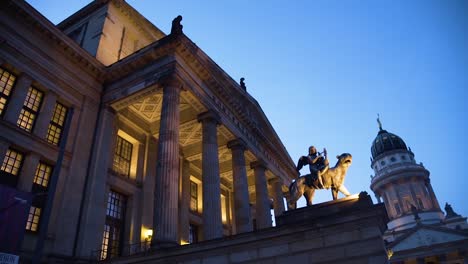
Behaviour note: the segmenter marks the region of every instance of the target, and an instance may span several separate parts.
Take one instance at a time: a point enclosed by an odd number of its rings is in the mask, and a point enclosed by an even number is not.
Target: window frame
[[[12,93],[16,83],[17,77],[17,76],[12,73],[4,68],[0,67],[0,85],[2,82],[5,84],[1,86],[0,87],[0,116],[1,118],[4,114],[9,102],[10,96],[11,92]],[[1,105],[1,101],[3,98],[5,102],[4,103],[2,107]],[[4,81],[3,82],[3,77],[7,75],[9,75],[6,77],[6,81]],[[12,80],[10,85],[8,85],[10,80],[13,76],[13,80]]]
[[[104,227],[100,255],[100,260],[107,260],[121,255],[123,250],[124,241],[123,241],[125,229],[126,208],[128,201],[128,197],[125,195],[111,189],[108,194],[106,209],[106,217]]]
[[[115,145],[113,161],[112,170],[119,175],[123,176],[123,177],[131,179],[131,170],[133,150],[134,147],[132,143],[121,136],[117,134],[117,137]],[[124,147],[129,147],[127,150],[127,157],[126,157],[121,153],[125,151],[126,151]],[[122,165],[122,163],[125,163],[126,167],[126,169],[125,167],[126,172],[123,172]],[[121,141],[120,143],[119,145],[119,141]]]
[[[6,153],[0,166],[0,184],[2,184],[16,188],[22,168],[24,162],[25,154],[13,148],[9,148]],[[10,172],[6,172],[6,166],[12,166],[15,172],[17,173],[13,173],[10,168]],[[14,159],[13,164],[5,164],[6,162],[8,163],[7,158],[10,159]],[[9,157],[10,153],[12,153],[12,152],[16,153],[15,157],[13,158]],[[17,157],[21,157],[18,163],[17,162]]]
[[[56,146],[58,146],[60,143],[64,129],[65,122],[69,111],[68,112],[68,107],[58,102],[56,102],[54,107],[53,114],[49,123],[49,124],[46,136],[46,141]],[[58,117],[58,122],[55,121],[56,117],[57,115]],[[57,109],[57,108],[61,108],[59,113]],[[62,112],[64,112],[63,116]],[[54,132],[53,136],[52,132]],[[52,137],[53,139],[50,138]]]
[[[20,114],[17,120],[17,126],[22,129],[30,133],[32,132],[34,128],[40,112],[44,97],[44,92],[32,86],[30,86],[27,93],[26,97],[23,103]],[[36,96],[33,98],[32,93],[36,92]],[[23,126],[23,122],[27,124]],[[32,106],[27,106],[32,103]],[[37,100],[39,103],[36,104]]]

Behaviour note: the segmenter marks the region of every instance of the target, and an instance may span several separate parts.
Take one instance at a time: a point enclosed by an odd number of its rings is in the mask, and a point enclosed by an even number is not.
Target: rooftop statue
[[[446,203],[444,208],[446,212],[446,218],[459,217],[460,215],[455,212],[454,211],[451,205],[447,203]]]
[[[300,170],[304,165],[309,165],[310,174],[301,176],[292,183],[289,188],[290,196],[288,203],[289,209],[295,209],[297,200],[303,195],[306,199],[308,206],[312,205],[312,202],[316,189],[331,189],[333,200],[338,199],[338,190],[346,196],[351,195],[343,184],[348,169],[352,162],[352,155],[348,153],[344,153],[336,157],[338,160],[336,164],[333,168],[329,168],[329,163],[326,148],[322,153],[318,152],[314,146],[310,146],[308,156],[303,156],[299,159],[297,167],[298,175]]]
[[[172,21],[171,34],[172,35],[177,35],[182,34],[182,30],[183,26],[180,24],[182,20],[182,16],[180,15],[179,15]]]
[[[240,80],[240,86],[245,92],[246,90],[246,86],[244,80],[246,79],[242,77]]]

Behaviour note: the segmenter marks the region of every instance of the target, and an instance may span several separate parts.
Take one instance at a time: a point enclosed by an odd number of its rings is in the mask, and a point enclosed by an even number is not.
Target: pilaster
[[[0,139],[0,162],[4,163],[3,162],[4,158],[10,146],[10,144],[2,139]]]
[[[234,216],[235,230],[237,234],[252,231],[253,229],[251,212],[249,202],[248,184],[247,179],[246,165],[244,153],[246,149],[245,144],[241,139],[235,139],[237,140],[230,141],[227,146],[231,149],[232,155],[233,186],[234,196]]]
[[[49,125],[52,118],[57,99],[57,95],[54,92],[50,91],[46,93],[45,94],[43,100],[41,109],[34,126],[33,133],[40,137],[44,139],[46,137],[48,130]]]
[[[40,157],[38,154],[34,153],[30,153],[26,155],[25,156],[24,161],[19,175],[18,184],[17,188],[22,191],[27,192],[31,192],[36,170],[39,163]]]
[[[163,91],[163,97],[159,135],[158,157],[156,171],[154,206],[154,235],[152,241],[152,247],[164,247],[173,246],[178,244],[178,213],[179,169],[179,136],[180,114],[179,108],[181,87],[176,81],[164,84]]]
[[[202,213],[203,217],[203,239],[208,240],[223,237],[223,229],[222,225],[220,195],[221,195],[220,184],[218,149],[217,136],[217,126],[220,119],[217,113],[213,111],[208,111],[198,115],[198,121],[202,123],[202,181],[203,203],[203,209]]]
[[[255,178],[256,202],[256,221],[257,229],[267,228],[272,226],[272,222],[270,210],[270,202],[268,194],[266,175],[265,172],[267,168],[264,161],[258,160],[250,164],[251,168],[254,169]]]
[[[86,188],[83,214],[81,223],[82,227],[79,240],[79,249],[80,255],[85,256],[90,252],[98,249],[102,240],[103,230],[105,218],[108,194],[107,182],[108,168],[109,160],[113,157],[113,153],[111,149],[111,142],[116,135],[113,134],[113,129],[115,125],[115,113],[113,109],[105,107],[101,109],[99,117],[98,127],[94,142],[91,167],[89,171],[89,180]]]

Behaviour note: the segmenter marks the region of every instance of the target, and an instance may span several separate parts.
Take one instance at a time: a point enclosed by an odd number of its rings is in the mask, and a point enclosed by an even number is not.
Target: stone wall
[[[136,255],[113,260],[112,263],[179,263],[183,264],[262,263],[285,263],[289,264],[304,263],[387,263],[387,256],[382,237],[387,217],[383,204],[373,205],[372,201],[367,194],[363,193],[358,197],[357,195],[342,199],[286,212],[275,220],[278,226],[266,229],[199,243],[171,248],[151,251],[144,254]]]

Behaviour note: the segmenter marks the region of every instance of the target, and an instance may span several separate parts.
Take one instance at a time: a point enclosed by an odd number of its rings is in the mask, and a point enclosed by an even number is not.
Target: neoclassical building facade
[[[44,236],[44,252],[47,256],[87,258],[94,255],[103,260],[119,254],[125,245],[149,241],[156,248],[219,238],[270,227],[272,223],[271,207],[277,217],[285,210],[283,199],[289,184],[296,176],[295,166],[277,134],[256,100],[225,72],[182,32],[180,24],[175,20],[172,33],[167,35],[149,22],[123,0],[96,0],[55,26],[25,1],[6,0],[0,12],[0,158],[3,162],[0,174],[0,185],[33,194],[20,255],[31,256],[39,240],[40,227],[46,226],[47,232]],[[47,203],[46,194],[53,194],[52,204]]]

